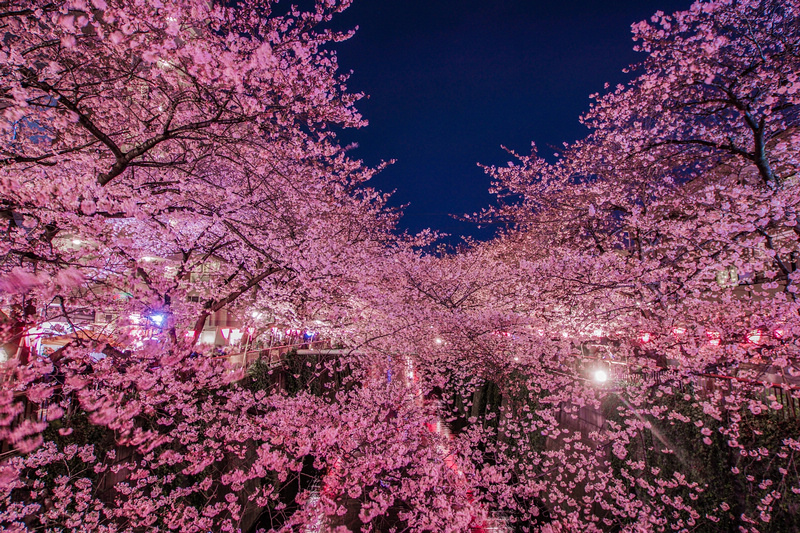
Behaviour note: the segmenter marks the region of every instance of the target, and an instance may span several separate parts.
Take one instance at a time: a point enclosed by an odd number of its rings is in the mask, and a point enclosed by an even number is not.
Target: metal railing
[[[233,369],[240,369],[248,367],[257,360],[262,360],[270,365],[275,365],[280,364],[287,354],[295,350],[302,349],[326,349],[331,347],[330,341],[324,340],[319,341],[305,342],[284,345],[252,350],[233,354],[228,354],[214,357],[214,359],[221,360],[227,360],[230,365]]]
[[[624,375],[615,376],[618,386],[633,385],[639,385],[649,382],[658,385],[667,384],[673,386],[676,390],[685,391],[690,384],[694,393],[705,396],[712,394],[716,390],[730,389],[734,382],[746,386],[751,397],[760,399],[771,405],[772,400],[782,406],[776,410],[785,418],[797,418],[800,413],[800,387],[789,384],[714,373],[698,372],[683,374],[671,369],[663,369],[649,372],[630,372]]]

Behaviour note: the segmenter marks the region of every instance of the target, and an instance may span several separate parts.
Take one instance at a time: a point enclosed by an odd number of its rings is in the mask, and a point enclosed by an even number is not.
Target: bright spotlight
[[[594,372],[593,378],[595,382],[600,383],[605,383],[608,379],[608,375],[606,371],[602,369],[599,369]]]

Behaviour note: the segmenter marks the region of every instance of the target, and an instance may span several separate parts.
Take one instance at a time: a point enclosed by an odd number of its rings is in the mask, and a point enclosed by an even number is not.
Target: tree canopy
[[[800,29],[797,0],[697,1],[687,10],[634,24],[633,39],[646,58],[630,68],[631,81],[597,95],[582,121],[591,129],[585,138],[564,147],[555,161],[518,153],[506,167],[485,167],[498,200],[478,217],[504,226],[495,240],[431,252],[436,234],[398,235],[388,197],[368,184],[379,170],[350,157],[335,133],[366,125],[336,63],[335,44],[348,36],[328,28],[350,1],[320,0],[305,9],[268,0],[143,2],[117,0],[0,1],[1,212],[6,223],[0,242],[0,319],[4,358],[0,375],[0,527],[14,531],[545,531],[796,531],[800,501],[800,417],[798,162],[800,111]],[[284,329],[306,332],[308,339],[289,348],[259,341]],[[207,327],[224,333],[228,354],[200,341]],[[230,340],[231,326],[214,322],[225,312],[235,319],[242,341]],[[62,346],[49,354],[40,347],[47,340]]]

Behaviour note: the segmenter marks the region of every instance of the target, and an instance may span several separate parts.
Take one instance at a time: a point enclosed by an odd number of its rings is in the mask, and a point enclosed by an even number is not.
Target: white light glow
[[[608,379],[608,375],[606,371],[601,369],[599,369],[594,372],[593,379],[598,383],[605,383]]]
[[[765,335],[762,331],[757,329],[757,330],[750,331],[747,335],[747,339],[750,343],[757,344],[761,344],[764,340]]]

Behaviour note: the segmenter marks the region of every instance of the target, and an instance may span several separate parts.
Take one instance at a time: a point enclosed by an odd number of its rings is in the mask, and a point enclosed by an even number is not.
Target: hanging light
[[[761,329],[757,329],[749,332],[746,337],[749,342],[753,344],[761,344],[764,340],[765,336]]]
[[[716,331],[706,331],[706,335],[709,340],[709,344],[713,346],[719,346],[721,343],[721,334]]]

